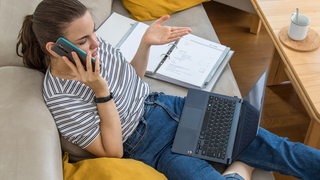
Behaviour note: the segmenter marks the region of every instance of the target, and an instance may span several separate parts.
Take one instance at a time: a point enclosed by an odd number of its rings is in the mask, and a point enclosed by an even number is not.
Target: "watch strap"
[[[113,100],[113,93],[109,92],[111,93],[107,96],[105,97],[96,98],[95,96],[94,99],[95,103],[104,103],[110,101],[112,98]]]

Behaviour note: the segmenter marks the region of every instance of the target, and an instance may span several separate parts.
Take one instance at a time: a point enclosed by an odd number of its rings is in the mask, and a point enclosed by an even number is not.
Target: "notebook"
[[[224,164],[231,164],[239,155],[252,141],[256,137],[260,121],[266,83],[267,75],[267,71],[266,69],[249,92],[247,96],[243,98],[233,97],[195,89],[189,89],[187,94],[185,103],[175,137],[172,149],[173,152]]]

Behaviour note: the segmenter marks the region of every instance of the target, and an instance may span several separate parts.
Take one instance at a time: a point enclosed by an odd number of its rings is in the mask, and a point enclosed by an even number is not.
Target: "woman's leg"
[[[283,138],[271,133],[264,129],[260,128],[258,134],[256,138],[240,156],[238,159],[254,167],[260,168],[266,170],[277,171],[283,174],[294,176],[301,179],[320,179],[320,165],[319,167],[320,159],[320,150],[313,148],[307,146],[301,143],[290,142],[287,138]]]
[[[168,179],[172,180],[176,179],[187,180],[210,180],[208,179],[217,180],[250,180],[252,174],[253,168],[249,166],[244,163],[238,161],[231,164],[223,174],[222,174],[212,167],[207,161],[192,157],[178,154],[172,153],[170,148],[169,148],[162,152],[161,156],[159,159],[157,169],[161,172],[165,174]]]
[[[243,163],[239,161],[232,163],[223,174],[222,174],[215,169],[214,170],[213,166],[206,161],[193,157],[172,153],[170,147],[163,150],[158,160],[157,169],[161,172],[165,174],[167,178],[172,180],[176,179],[187,180],[205,180],[209,179],[216,180],[250,180],[251,178],[252,172],[254,168]]]
[[[169,180],[174,180],[178,179],[185,180],[205,180],[209,179],[220,180],[225,180],[226,178],[224,177],[217,171],[207,162],[203,160],[196,158],[188,156],[172,153],[170,147],[169,147],[162,152],[161,151],[161,156],[159,157],[157,165],[157,168],[160,172],[164,173]],[[233,179],[237,179],[238,178],[233,178]]]

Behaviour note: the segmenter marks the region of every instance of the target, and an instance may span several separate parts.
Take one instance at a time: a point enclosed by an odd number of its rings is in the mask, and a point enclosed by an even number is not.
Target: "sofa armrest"
[[[0,140],[1,144],[0,151],[0,179],[4,179],[45,180],[56,180],[63,179],[61,151],[58,133],[54,121],[43,100],[42,95],[42,91],[43,73],[23,67],[6,66],[0,68],[0,117]]]

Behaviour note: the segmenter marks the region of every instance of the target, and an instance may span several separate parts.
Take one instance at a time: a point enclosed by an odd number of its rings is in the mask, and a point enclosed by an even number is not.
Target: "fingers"
[[[192,31],[191,28],[187,27],[169,27],[171,28],[170,31],[174,33],[176,31],[187,31],[185,32],[190,33]],[[161,17],[154,22],[154,23],[159,25],[163,23],[169,19],[170,17],[169,15],[165,15]]]
[[[86,68],[88,72],[92,72],[100,74],[100,62],[98,56],[94,57],[95,61],[93,62],[92,58],[92,54],[91,52],[87,52],[86,63]],[[94,62],[94,70],[92,66],[92,65]]]
[[[171,30],[170,35],[170,37],[181,37],[190,33],[191,32],[190,28],[180,28],[176,30]]]
[[[91,52],[87,52],[86,61],[86,70],[90,72],[92,71],[92,62],[91,58],[92,58]]]
[[[170,31],[172,32],[170,33],[190,33],[192,31],[191,28],[187,27],[171,27]]]
[[[62,58],[65,63],[69,66],[72,71],[76,76],[74,79],[79,81],[85,84],[94,90],[105,86],[105,82],[101,76],[100,73],[100,61],[98,56],[95,57],[95,67],[93,72],[92,61],[92,56],[91,52],[87,52],[86,63],[86,71],[80,59],[78,56],[75,52],[71,52],[74,63],[70,61],[67,57],[63,56]]]
[[[161,24],[168,20],[170,17],[169,15],[165,15],[161,17],[154,22],[154,23],[159,24]]]
[[[190,28],[182,27],[172,27],[170,31],[170,35],[168,37],[168,41],[170,42],[175,41],[188,34],[192,31],[191,30]]]
[[[77,52],[72,51],[74,52],[71,52],[73,58],[75,62],[76,66],[78,70],[78,71],[82,72],[80,71],[85,71],[80,59],[76,53]]]
[[[76,74],[78,74],[78,70],[76,65],[71,62],[71,60],[70,60],[65,56],[62,57],[63,60],[72,71],[73,72]]]
[[[98,56],[96,56],[95,59],[95,73],[101,74],[100,73],[100,60]]]

